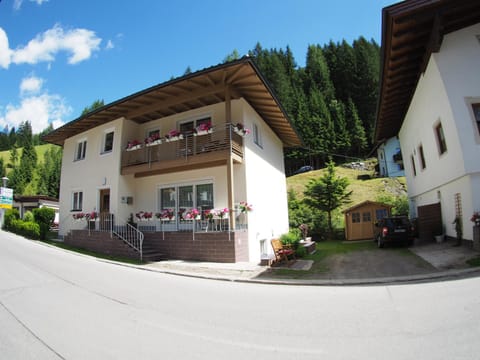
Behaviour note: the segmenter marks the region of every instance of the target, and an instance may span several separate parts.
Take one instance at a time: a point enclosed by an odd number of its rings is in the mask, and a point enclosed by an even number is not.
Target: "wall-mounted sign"
[[[12,207],[13,201],[13,189],[4,187],[0,187],[0,208],[9,209],[13,208]]]

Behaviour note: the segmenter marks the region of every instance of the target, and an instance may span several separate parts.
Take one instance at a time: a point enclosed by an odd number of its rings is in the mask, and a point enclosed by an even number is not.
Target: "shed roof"
[[[375,141],[380,141],[398,134],[409,106],[421,74],[425,71],[431,54],[439,51],[444,35],[475,24],[480,22],[480,1],[466,0],[407,0],[384,8],[382,14],[382,33],[380,93],[375,130]]]
[[[352,211],[365,206],[370,205],[375,205],[379,207],[385,207],[390,209],[394,206],[387,204],[378,202],[367,200],[364,201],[353,206],[347,209],[343,210],[343,213],[351,212]]]
[[[141,124],[175,114],[225,101],[228,88],[231,99],[245,98],[274,131],[286,147],[302,146],[301,139],[295,130],[281,104],[251,58],[243,57],[241,59],[204,69],[154,86],[138,92],[97,109],[68,123],[46,135],[43,140],[58,145],[63,145],[66,139],[90,129],[122,117],[126,118]]]

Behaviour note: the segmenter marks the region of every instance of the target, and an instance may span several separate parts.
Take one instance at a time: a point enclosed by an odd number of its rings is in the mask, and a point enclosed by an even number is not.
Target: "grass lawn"
[[[265,277],[299,279],[314,279],[318,275],[328,274],[329,270],[328,263],[329,258],[335,255],[339,255],[362,251],[376,251],[381,252],[386,250],[376,248],[376,243],[372,241],[353,242],[349,243],[337,240],[331,241],[322,241],[316,243],[316,252],[313,254],[307,255],[301,259],[308,260],[313,260],[312,267],[308,270],[295,270],[283,268],[278,268],[272,267],[268,272],[264,274]],[[391,247],[386,251],[393,251],[399,255],[417,257],[409,249],[402,246],[397,247]]]

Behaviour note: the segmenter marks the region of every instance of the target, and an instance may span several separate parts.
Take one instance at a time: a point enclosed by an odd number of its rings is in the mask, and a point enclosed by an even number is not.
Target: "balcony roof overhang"
[[[480,2],[469,0],[407,0],[382,9],[382,38],[380,91],[375,130],[375,141],[379,142],[397,135],[401,127],[420,77],[427,67],[431,54],[439,51],[444,35],[475,24],[480,22]]]
[[[66,139],[101,125],[120,118],[125,118],[141,124],[154,120],[194,109],[218,103],[225,102],[226,98],[235,99],[243,98],[255,109],[282,141],[285,147],[292,147],[301,146],[302,142],[277,98],[251,58],[245,57],[238,60],[222,64],[192,73],[146,89],[99,108],[64,125],[44,136],[44,141],[63,146]]]

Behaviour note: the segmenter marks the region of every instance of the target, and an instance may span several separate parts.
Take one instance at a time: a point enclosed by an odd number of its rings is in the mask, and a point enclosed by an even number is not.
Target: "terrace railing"
[[[162,161],[181,160],[185,160],[197,156],[207,156],[218,151],[230,152],[239,158],[243,158],[243,137],[240,132],[235,132],[235,127],[231,124],[226,124],[213,127],[210,131],[197,134],[191,133],[185,134],[172,138],[162,138],[150,144],[141,143],[137,145],[125,150],[122,157],[122,167],[134,166],[144,164],[151,164]]]

